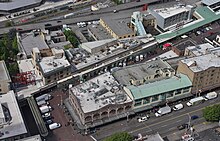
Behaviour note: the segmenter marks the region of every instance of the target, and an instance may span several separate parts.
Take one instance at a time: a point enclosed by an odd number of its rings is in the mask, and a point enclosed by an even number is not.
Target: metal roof
[[[163,80],[138,86],[134,86],[132,85],[127,87],[131,92],[134,98],[134,100],[145,98],[151,96],[158,95],[156,94],[161,94],[167,92],[172,91],[183,88],[192,86],[192,84],[188,77],[186,75],[180,74],[179,73],[179,77],[175,76],[172,77],[168,79],[163,79]]]
[[[0,10],[8,11],[19,8],[25,7],[31,5],[38,4],[39,2],[39,5],[42,0],[13,0],[10,2],[1,2],[0,5]]]
[[[217,3],[220,2],[220,0],[202,0],[202,3],[209,6]]]

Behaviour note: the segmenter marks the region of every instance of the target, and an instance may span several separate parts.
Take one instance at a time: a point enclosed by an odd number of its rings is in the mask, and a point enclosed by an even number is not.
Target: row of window
[[[157,95],[151,96],[153,97],[148,97],[143,99],[137,100],[135,102],[135,106],[139,106],[142,105],[142,100],[143,102],[143,104],[148,104],[152,102],[155,102],[161,100],[165,100],[169,98],[172,98],[175,94],[175,96],[178,95],[182,94],[187,93],[189,92],[190,88],[186,88],[184,89],[179,89],[175,91],[172,91]]]

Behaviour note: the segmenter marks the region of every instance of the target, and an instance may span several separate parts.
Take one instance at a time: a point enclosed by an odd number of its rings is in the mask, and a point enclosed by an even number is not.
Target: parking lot
[[[60,123],[61,125],[61,127],[53,130],[52,131],[48,129],[49,130],[49,134],[47,138],[45,139],[48,141],[85,141],[89,141],[93,140],[89,137],[81,135],[76,129],[76,128],[74,125],[74,121],[72,121],[70,116],[69,116],[67,111],[62,104],[62,103],[68,96],[67,92],[65,92],[61,90],[55,90],[49,93],[54,97],[50,100],[49,99],[50,106],[51,106],[53,110],[51,112],[51,117],[53,121],[53,122]]]

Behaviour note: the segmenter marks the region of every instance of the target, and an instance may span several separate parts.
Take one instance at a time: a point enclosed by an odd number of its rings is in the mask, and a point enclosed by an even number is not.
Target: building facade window
[[[135,105],[133,106],[140,106],[142,104],[142,100],[135,100]]]
[[[181,94],[182,90],[183,89],[179,89],[175,91],[175,95],[177,95]]]
[[[148,98],[143,99],[143,104],[147,104],[150,103],[150,97],[146,97]]]
[[[170,98],[173,97],[174,93],[173,95],[173,92],[167,92],[166,94],[166,98]]]
[[[190,88],[184,88],[183,91],[183,93],[185,93],[189,92]]]
[[[159,95],[154,95],[156,96],[152,96],[152,102],[158,101],[159,99]]]

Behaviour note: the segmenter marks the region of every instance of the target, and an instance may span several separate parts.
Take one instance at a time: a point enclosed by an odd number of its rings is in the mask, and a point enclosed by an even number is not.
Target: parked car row
[[[61,124],[59,123],[54,123],[52,119],[52,116],[50,112],[52,111],[52,108],[53,107],[49,106],[49,102],[48,102],[51,98],[52,100],[52,95],[48,94],[44,94],[40,96],[35,99],[42,115],[42,117],[46,125],[48,125],[49,129],[51,130],[61,127]]]
[[[210,92],[206,94],[206,95],[190,99],[186,104],[188,106],[192,106],[206,101],[209,100],[216,98],[217,98],[218,94],[215,92]],[[168,105],[164,107],[159,108],[155,113],[155,116],[158,117],[168,114],[172,112],[173,111],[171,110],[176,111],[180,110],[184,108],[184,105],[181,103],[180,103],[176,105],[172,108],[169,106]],[[149,115],[145,115],[147,116],[143,116],[137,119],[139,123],[140,122],[143,122],[148,120],[149,119]],[[192,115],[194,116],[191,116],[191,120],[196,120],[194,119],[200,118],[196,115]],[[180,128],[185,128],[186,125],[180,125],[182,126],[177,128],[179,129]]]
[[[212,29],[213,28],[209,26],[207,27],[198,29],[195,33],[197,35],[199,35],[208,31]]]

